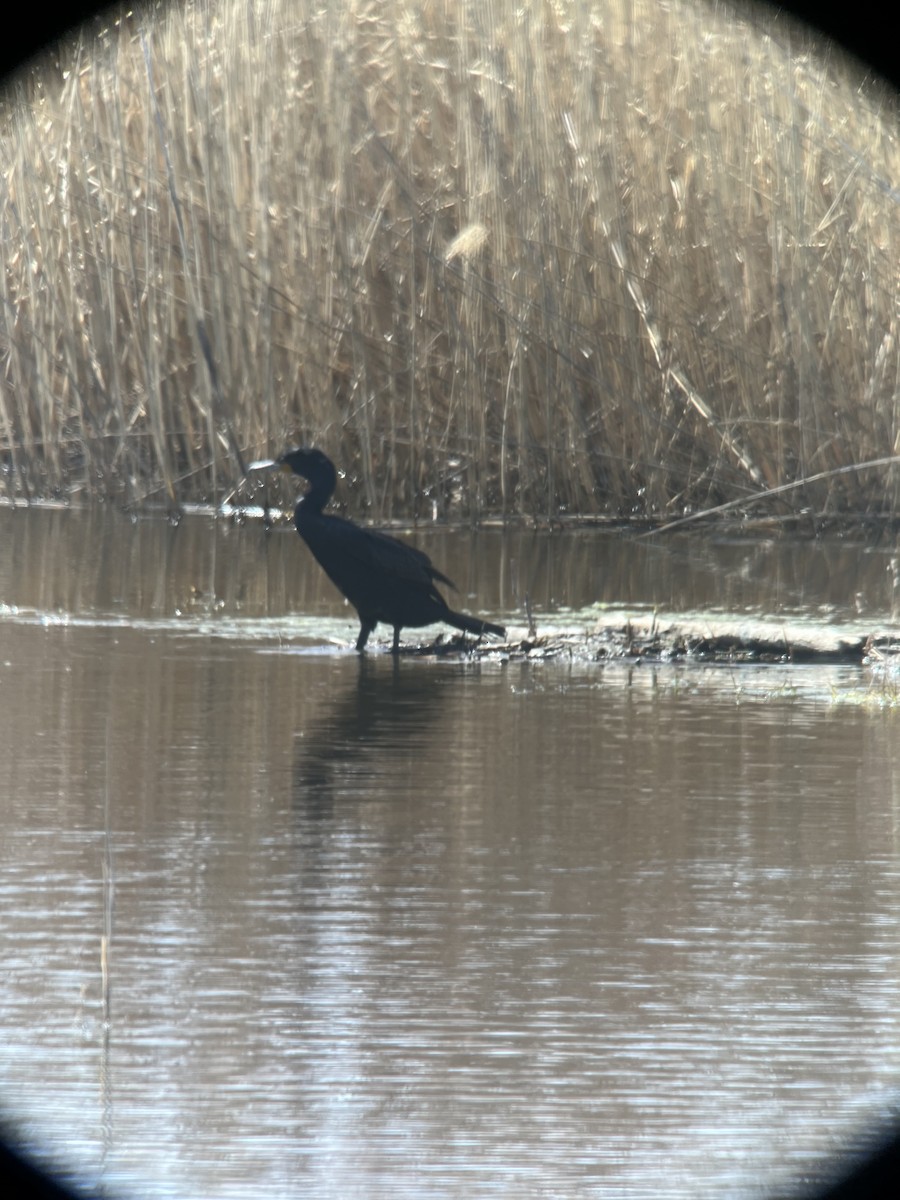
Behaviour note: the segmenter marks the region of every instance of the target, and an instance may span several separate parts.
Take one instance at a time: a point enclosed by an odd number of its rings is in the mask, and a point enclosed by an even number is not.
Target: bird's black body
[[[295,527],[327,575],[358,612],[361,625],[356,647],[361,652],[379,621],[393,627],[393,652],[398,652],[400,630],[404,627],[420,627],[440,622],[477,635],[489,633],[505,638],[504,628],[451,610],[435,585],[438,581],[453,587],[451,581],[434,567],[425,553],[394,537],[365,529],[343,518],[322,513],[336,486],[336,471],[331,461],[320,450],[304,448],[284,453],[276,464],[307,479],[311,487],[295,506]]]

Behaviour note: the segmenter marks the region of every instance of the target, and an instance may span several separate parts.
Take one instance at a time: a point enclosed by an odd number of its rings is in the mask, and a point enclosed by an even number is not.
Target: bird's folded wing
[[[454,589],[454,584],[432,565],[427,554],[415,547],[389,535],[366,529],[362,537],[348,537],[346,543],[346,553],[353,556],[361,565],[384,574],[391,574],[398,580],[410,585],[418,585],[425,591],[432,589],[435,579]]]

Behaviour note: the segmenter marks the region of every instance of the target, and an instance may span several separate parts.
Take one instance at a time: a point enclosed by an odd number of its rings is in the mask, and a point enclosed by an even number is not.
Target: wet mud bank
[[[597,621],[590,629],[564,629],[532,634],[512,630],[510,638],[503,645],[457,637],[437,640],[429,645],[401,647],[400,655],[448,657],[466,655],[491,660],[545,660],[682,662],[736,664],[832,664],[857,665],[900,664],[900,629],[836,626],[719,617],[707,619],[622,621],[620,617]]]

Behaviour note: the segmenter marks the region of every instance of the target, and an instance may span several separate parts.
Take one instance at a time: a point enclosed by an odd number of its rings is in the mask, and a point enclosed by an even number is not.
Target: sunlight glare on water
[[[2,862],[0,1097],[25,1138],[115,1195],[241,1197],[264,1188],[284,1196],[756,1196],[815,1171],[896,1106],[900,1042],[900,864],[896,710],[857,702],[873,684],[864,668],[713,668],[565,662],[436,661],[350,653],[356,623],[313,573],[296,538],[113,524],[78,548],[76,519],[36,532],[16,516],[0,568]],[[615,565],[628,547],[576,538],[552,549],[573,612],[598,600],[659,604],[632,579],[615,595]],[[459,580],[469,608],[512,623],[511,577],[529,564],[446,537],[433,557]],[[798,595],[802,571],[785,555],[778,604],[848,619],[832,574],[823,593]],[[759,580],[736,581],[728,548],[720,590],[765,605]],[[692,611],[705,605],[669,563],[660,585]],[[848,563],[848,571],[886,605],[882,567]],[[699,548],[700,593],[715,551]]]

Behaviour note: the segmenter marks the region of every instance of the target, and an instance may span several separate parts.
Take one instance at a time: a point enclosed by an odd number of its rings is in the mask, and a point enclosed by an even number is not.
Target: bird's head
[[[322,452],[314,448],[304,447],[286,451],[276,459],[259,460],[248,465],[247,471],[278,470],[304,478],[311,484],[304,501],[307,510],[323,507],[335,489],[337,478],[336,470],[330,459]]]
[[[292,473],[300,476],[312,482],[322,479],[327,479],[329,475],[334,477],[335,471],[333,465],[324,453],[317,449],[304,447],[287,451],[281,455],[274,461],[273,466],[287,473]]]
[[[305,447],[286,451],[270,465],[290,474],[294,474],[306,479],[310,486],[301,502],[305,513],[321,511],[334,492],[337,480],[337,472],[332,462],[323,452],[314,448]]]

